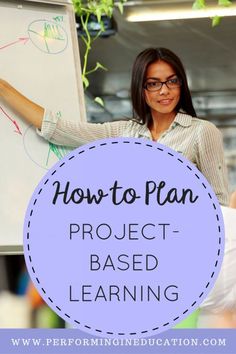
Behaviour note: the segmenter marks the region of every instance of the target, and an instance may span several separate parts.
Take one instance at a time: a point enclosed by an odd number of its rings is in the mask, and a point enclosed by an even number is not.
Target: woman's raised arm
[[[0,80],[0,98],[23,118],[27,122],[33,125],[37,128],[41,129],[44,112],[44,108],[38,105],[27,98],[18,91],[7,82],[1,79]]]

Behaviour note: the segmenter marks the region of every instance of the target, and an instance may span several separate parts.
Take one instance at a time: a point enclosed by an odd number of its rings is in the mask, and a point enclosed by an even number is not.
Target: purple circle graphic
[[[165,146],[142,139],[125,138],[115,138],[96,141],[74,150],[52,168],[37,186],[27,209],[24,228],[24,250],[26,262],[32,280],[45,301],[56,313],[74,326],[92,334],[111,337],[132,337],[151,336],[174,326],[194,311],[205,298],[215,283],[223,259],[224,235],[223,219],[218,201],[208,182],[195,166],[180,154]]]

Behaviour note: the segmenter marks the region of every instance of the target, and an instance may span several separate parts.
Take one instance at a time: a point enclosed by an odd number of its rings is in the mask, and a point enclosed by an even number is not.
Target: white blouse
[[[220,203],[227,206],[229,202],[229,197],[227,171],[225,164],[222,137],[220,132],[213,123],[193,117],[183,113],[178,113],[169,128],[158,138],[158,142],[169,147],[182,154],[193,163],[202,173],[211,185]],[[56,114],[48,110],[45,110],[42,128],[37,132],[47,140],[58,145],[73,147],[77,147],[95,140],[112,137],[131,137],[152,139],[151,133],[147,126],[132,120],[108,122],[104,123],[93,123],[68,121],[58,118]]]

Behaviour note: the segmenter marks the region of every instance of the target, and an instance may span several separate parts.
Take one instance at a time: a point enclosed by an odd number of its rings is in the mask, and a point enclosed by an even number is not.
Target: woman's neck
[[[160,134],[167,130],[170,126],[173,121],[174,121],[176,114],[176,112],[172,112],[168,114],[164,114],[157,112],[152,112],[151,114],[152,120],[151,120],[149,128],[151,131],[152,132],[156,134]]]

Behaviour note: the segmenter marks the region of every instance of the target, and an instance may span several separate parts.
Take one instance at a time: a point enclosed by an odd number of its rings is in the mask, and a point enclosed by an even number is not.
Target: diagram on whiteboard
[[[25,152],[28,157],[33,163],[42,168],[47,170],[51,167],[53,163],[57,162],[57,160],[65,156],[70,150],[70,149],[62,146],[58,146],[52,143],[49,143],[45,141],[42,141],[42,138],[38,137],[35,132],[35,128],[32,126],[30,126],[22,133],[20,126],[16,120],[10,116],[4,108],[0,106],[0,120],[5,119],[5,125],[8,124],[8,128],[7,130],[8,134],[17,134],[23,143]],[[2,129],[3,127],[2,123],[1,125]]]
[[[31,161],[40,167],[46,170],[50,168],[52,165],[54,163],[65,156],[71,149],[62,146],[58,146],[52,143],[49,143],[45,141],[42,142],[42,138],[35,136],[35,129],[33,126],[29,126],[26,130],[24,134],[23,139],[24,148],[25,152]],[[34,148],[36,143],[41,148]]]
[[[3,115],[3,117],[5,117],[7,119],[14,130],[15,133],[22,135],[22,133],[20,129],[19,125],[16,120],[9,115],[4,108],[0,106],[0,111]]]
[[[43,53],[50,54],[59,54],[66,50],[68,43],[68,36],[66,31],[61,24],[64,20],[63,16],[57,16],[52,19],[37,19],[30,22],[27,29],[28,37],[20,37],[17,39],[3,43],[0,47],[0,54],[7,50],[11,49],[12,50],[18,46],[17,50],[19,50],[19,46],[22,45],[31,44]],[[70,150],[64,147],[57,146],[51,143],[45,142],[42,143],[42,139],[35,134],[35,129],[30,125],[23,133],[20,127],[20,121],[10,114],[6,108],[0,105],[0,120],[7,120],[9,128],[8,131],[20,135],[21,137],[25,152],[29,159],[38,166],[44,169],[48,169],[59,159],[65,156]]]
[[[58,23],[46,20],[36,20],[31,23],[28,28],[28,33],[30,38],[32,42],[37,48],[46,53],[51,54],[56,54],[61,52],[65,50],[67,46],[68,39],[67,34],[63,27],[60,25]],[[56,19],[59,20],[61,19]]]
[[[46,53],[51,54],[56,54],[60,53],[65,50],[68,44],[68,36],[65,30],[62,25],[57,22],[63,21],[63,17],[56,17],[54,21],[50,20],[42,19],[35,20],[30,23],[27,30],[29,37],[20,37],[14,40],[9,43],[5,43],[2,45],[0,45],[0,50],[2,50],[20,43],[25,44],[30,40],[33,45],[40,50]]]
[[[0,50],[2,50],[14,45],[19,44],[19,43],[26,44],[29,39],[30,38],[24,37],[19,37],[18,39],[13,41],[13,42],[2,44],[4,45],[0,46]]]
[[[51,132],[47,138],[53,141],[53,126],[57,119],[64,120],[74,123],[85,120],[85,112],[77,34],[72,3],[64,0],[52,1],[54,0],[38,1],[0,0],[0,78],[3,82],[7,82],[24,96],[49,112],[53,112],[52,118]],[[29,125],[22,118],[5,100],[0,97],[0,156],[1,166],[0,189],[0,247],[22,245],[22,234],[25,211],[34,189],[45,173],[49,169],[71,150],[68,148],[52,144],[36,133],[35,127]]]

